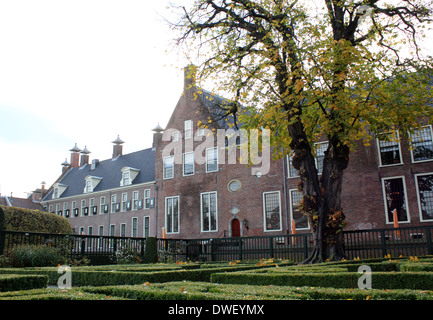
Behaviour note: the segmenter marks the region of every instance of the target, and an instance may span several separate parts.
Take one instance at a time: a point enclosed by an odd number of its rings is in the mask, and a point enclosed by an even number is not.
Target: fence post
[[[242,260],[242,238],[239,238],[239,256],[238,260]]]
[[[382,253],[382,257],[386,256],[387,254],[386,241],[385,234],[385,230],[381,229],[383,230],[380,230],[381,240]]]
[[[308,234],[304,234],[303,237],[304,254],[305,261],[309,256],[308,251]]]
[[[426,227],[428,228],[426,228],[427,245],[428,250],[428,254],[431,255],[433,254],[433,248],[431,236],[431,228]]]
[[[274,258],[274,254],[273,241],[273,237],[269,237],[270,253],[270,258]]]

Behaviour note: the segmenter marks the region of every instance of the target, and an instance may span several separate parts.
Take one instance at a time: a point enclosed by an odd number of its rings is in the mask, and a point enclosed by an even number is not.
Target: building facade
[[[152,236],[184,239],[275,235],[297,232],[310,232],[309,221],[296,210],[302,195],[295,189],[299,179],[297,172],[291,165],[291,156],[278,160],[272,160],[262,153],[255,165],[246,165],[242,158],[242,127],[233,114],[226,115],[231,106],[230,102],[210,92],[195,86],[193,79],[185,70],[184,90],[165,129],[155,127],[153,147],[126,155],[121,152],[122,140],[116,139],[113,143],[113,158],[99,162],[94,159],[90,165],[87,150],[71,149],[71,163],[63,163],[63,174],[50,189],[43,203],[49,211],[66,216],[76,231],[91,234],[126,236]],[[342,204],[346,216],[347,228],[352,230],[394,227],[393,209],[397,210],[399,226],[433,225],[433,138],[432,125],[427,123],[412,136],[412,146],[404,138],[399,142],[375,140],[367,147],[360,142],[357,150],[351,153],[349,165],[344,174]],[[327,141],[317,141],[316,164],[320,173]]]
[[[118,137],[113,143],[113,158],[102,161],[94,160],[89,164],[89,153],[87,149],[81,150],[76,146],[71,150],[71,161],[63,163],[62,174],[49,190],[43,201],[46,210],[68,218],[75,233],[90,235],[137,237],[155,236],[155,221],[154,155],[155,151],[151,148],[123,155],[122,150],[123,141]]]

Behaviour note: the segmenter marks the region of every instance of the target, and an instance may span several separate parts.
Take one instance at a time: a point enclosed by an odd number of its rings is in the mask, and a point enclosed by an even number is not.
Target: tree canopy
[[[293,165],[300,173],[304,197],[302,207],[312,223],[318,249],[313,260],[317,262],[330,255],[322,248],[336,244],[335,236],[342,229],[344,217],[340,203],[341,183],[344,170],[348,164],[350,152],[361,139],[366,145],[374,137],[386,133],[383,138],[407,136],[426,122],[431,123],[433,119],[432,96],[432,59],[422,54],[424,32],[431,21],[432,5],[429,1],[331,0],[301,1],[296,0],[197,0],[190,8],[178,7],[181,17],[172,27],[178,33],[177,43],[191,53],[193,62],[199,66],[199,79],[211,80],[215,90],[231,96],[235,104],[241,104],[247,112],[241,118],[248,128],[271,128],[273,149],[279,156],[294,155]],[[314,143],[320,138],[329,142],[325,155],[323,173],[318,177],[314,159]],[[330,227],[330,217],[337,221],[335,229]],[[329,233],[335,237],[330,241]]]

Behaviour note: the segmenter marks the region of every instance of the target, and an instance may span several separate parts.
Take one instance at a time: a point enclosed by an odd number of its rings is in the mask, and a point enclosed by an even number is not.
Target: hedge
[[[250,266],[230,266],[218,268],[204,269],[183,269],[155,271],[147,272],[143,269],[141,272],[124,270],[104,270],[106,271],[78,268],[72,268],[72,286],[95,286],[136,284],[140,284],[148,282],[159,283],[175,281],[204,281],[209,282],[212,274],[218,272],[232,272],[252,269],[255,268],[262,268],[259,266],[252,265]],[[58,268],[0,268],[0,273],[33,274],[40,274],[48,276],[50,285],[56,285],[60,275],[56,273]]]
[[[289,272],[273,273],[236,272],[232,273],[215,273],[211,275],[211,282],[215,283],[236,284],[249,284],[253,283],[257,285],[301,286],[309,286],[341,288],[358,288],[358,280],[361,275],[356,272],[340,272],[334,273],[330,272],[323,273]],[[372,286],[376,289],[410,289],[431,290],[433,287],[433,273],[423,272],[372,272]]]
[[[153,283],[147,283],[139,285],[128,286],[85,287],[81,290],[96,294],[102,294],[137,300],[230,300],[255,300],[253,301],[268,299],[274,300],[279,299],[290,300],[345,300],[349,299],[362,300],[433,300],[433,294],[431,291],[411,290],[387,290],[373,289],[369,290],[353,289],[343,289],[311,287],[269,286],[245,285],[233,285],[199,282],[181,281],[183,282]]]
[[[0,274],[0,292],[8,291],[23,290],[38,288],[43,288],[47,286],[48,281],[48,277],[44,275],[27,275],[5,274]]]
[[[5,217],[5,231],[12,231],[35,232],[44,233],[67,234],[72,234],[72,229],[68,219],[57,215],[53,213],[14,207],[10,207],[2,206]]]

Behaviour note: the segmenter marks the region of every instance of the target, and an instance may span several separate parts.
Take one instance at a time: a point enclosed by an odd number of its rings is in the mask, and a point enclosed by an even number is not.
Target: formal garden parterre
[[[282,300],[433,300],[433,257],[426,257],[407,257],[331,262],[314,265],[301,265],[282,260],[238,261],[211,263],[190,262],[93,266],[80,266],[72,267],[72,289],[59,289],[56,284],[59,278],[58,267],[0,268],[0,300]],[[358,280],[361,275],[358,271],[360,265],[368,265],[372,271],[372,289],[358,289]]]

